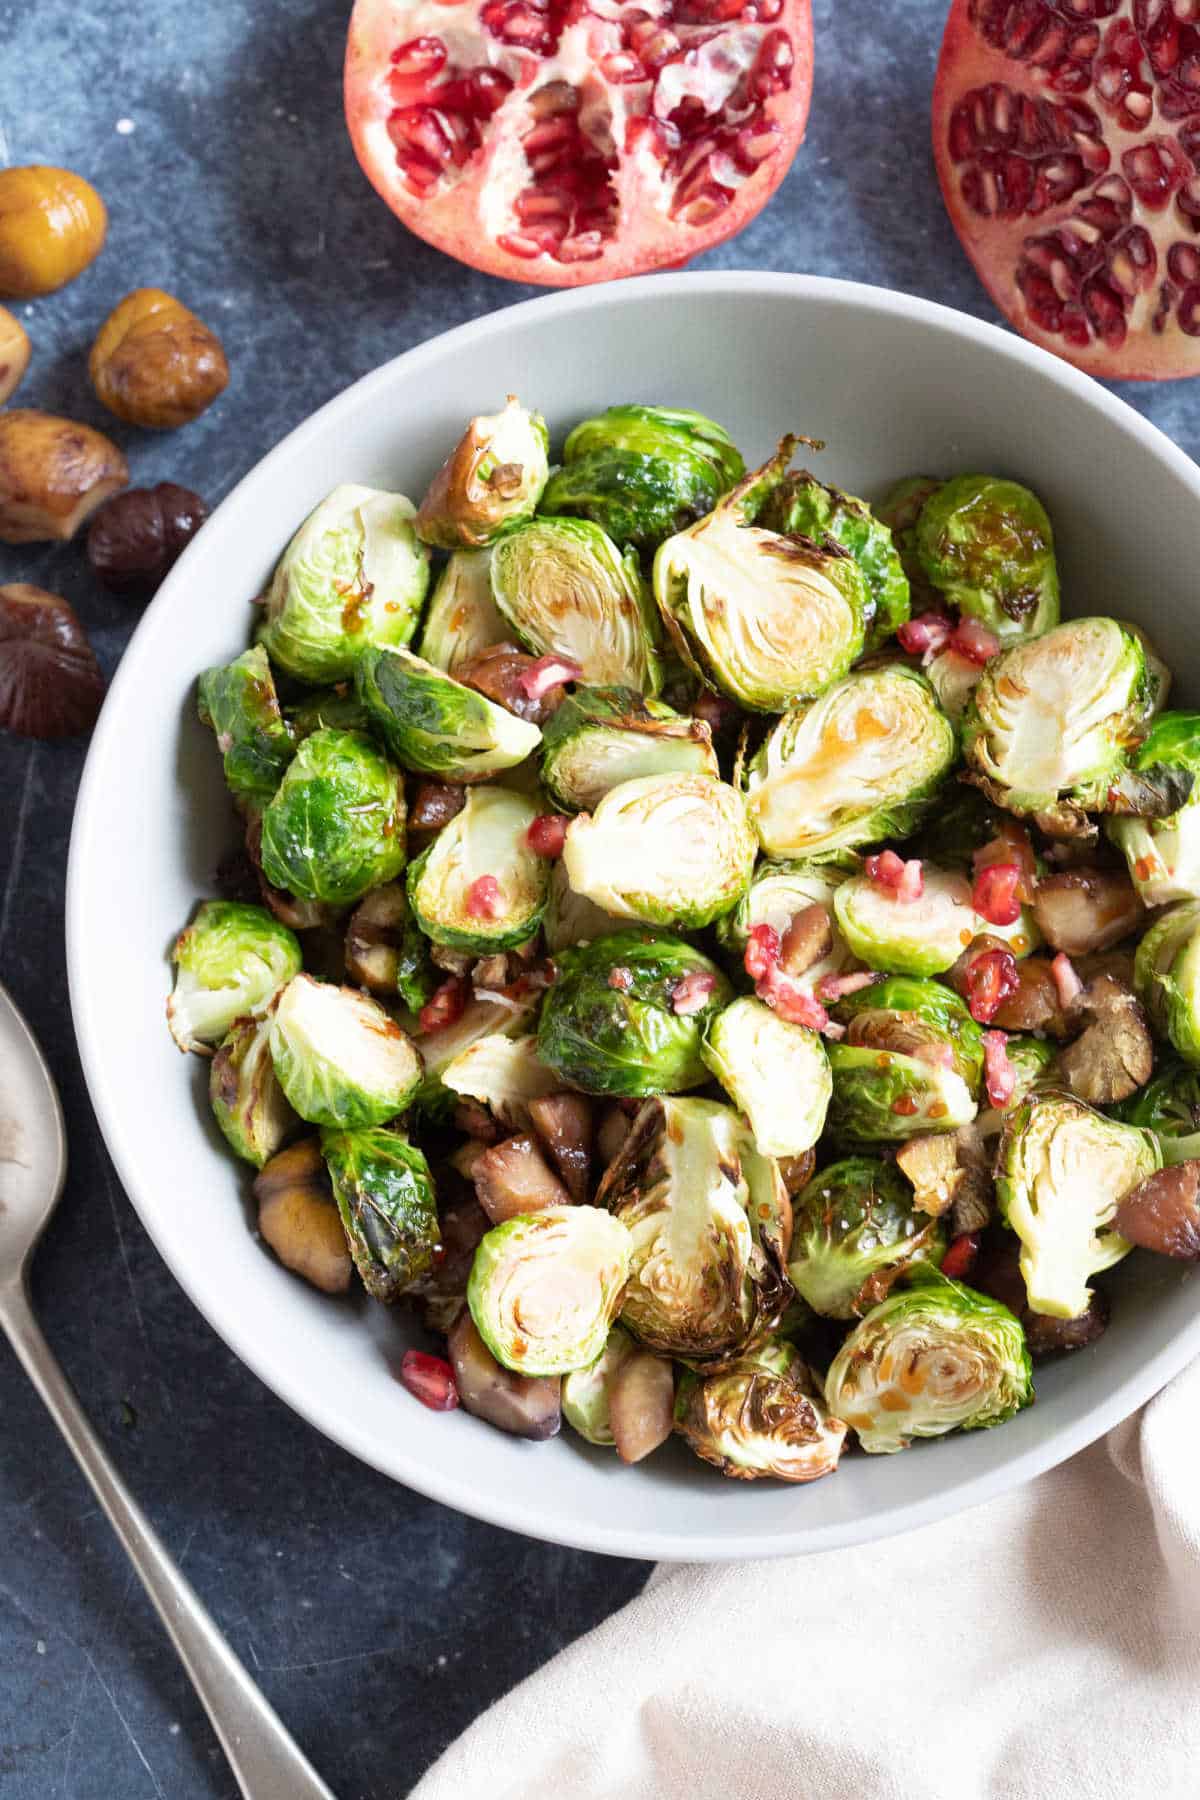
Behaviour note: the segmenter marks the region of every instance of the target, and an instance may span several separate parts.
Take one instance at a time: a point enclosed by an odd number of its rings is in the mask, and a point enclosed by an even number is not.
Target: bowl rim
[[[122,729],[126,688],[132,698],[137,644],[151,617],[169,605],[195,550],[192,545],[169,574],[137,626],[114,676],[85,760],[72,821],[65,893],[66,954],[71,1013],[87,1090],[103,1140],[123,1187],[151,1240],[190,1301],[238,1358],[302,1419],[365,1463],[427,1497],[500,1528],[581,1550],[647,1560],[718,1562],[813,1553],[896,1536],[998,1497],[1086,1448],[1144,1404],[1200,1351],[1200,1313],[1165,1346],[1118,1381],[1098,1405],[1003,1465],[877,1515],[777,1534],[764,1542],[746,1530],[683,1536],[667,1527],[592,1526],[573,1531],[570,1520],[543,1516],[535,1504],[501,1494],[481,1495],[468,1480],[406,1453],[402,1443],[377,1441],[345,1420],[317,1416],[286,1358],[272,1359],[234,1310],[226,1308],[168,1256],[156,1231],[154,1205],[144,1199],[136,1134],[122,1122],[118,1073],[106,1063],[102,1018],[91,1002],[84,944],[89,905],[88,823],[109,743]],[[1005,328],[919,296],[832,277],[753,271],[657,274],[539,296],[497,309],[416,344],[358,379],[300,422],[240,478],[211,516],[233,507],[266,468],[291,456],[335,421],[350,419],[375,391],[388,387],[401,367],[410,378],[452,348],[498,338],[532,313],[545,317],[636,305],[669,283],[682,306],[729,294],[851,304],[861,312],[921,323],[1034,369],[1051,385],[1084,400],[1134,438],[1200,497],[1200,468],[1159,429],[1101,383]]]

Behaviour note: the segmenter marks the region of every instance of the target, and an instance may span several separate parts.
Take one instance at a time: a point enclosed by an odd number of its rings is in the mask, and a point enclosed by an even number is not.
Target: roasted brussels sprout
[[[216,1053],[210,1068],[209,1095],[216,1122],[235,1153],[259,1169],[300,1129],[301,1122],[287,1100],[275,1074],[269,1051],[270,1018],[265,1015],[236,1021]]]
[[[1051,524],[1040,502],[1030,490],[1013,481],[967,473],[945,483],[924,501],[916,526],[916,550],[925,576],[947,601],[965,615],[978,619],[1003,640],[1033,638],[1059,624],[1059,588]]]
[[[676,1398],[676,1429],[696,1454],[730,1477],[745,1480],[769,1477],[791,1482],[809,1482],[836,1470],[846,1434],[846,1425],[827,1411],[817,1383],[799,1351],[789,1341],[776,1337],[754,1344],[715,1373],[683,1372]]]
[[[1121,1198],[1163,1165],[1156,1139],[1148,1132],[1109,1118],[1062,1092],[1034,1092],[1009,1114],[997,1159],[996,1192],[1003,1217],[1022,1242],[1020,1265],[1031,1308],[1052,1317],[1075,1318],[1086,1312],[1091,1296],[1087,1278],[1119,1261],[1132,1248],[1111,1226]]]
[[[232,901],[202,902],[191,924],[180,933],[170,954],[177,973],[166,1010],[170,1032],[181,1050],[205,1053],[224,1038],[237,1019],[264,1011],[275,994],[298,973],[303,963],[298,939],[263,907]]]
[[[351,1253],[365,1288],[376,1299],[389,1304],[431,1268],[440,1242],[435,1187],[425,1155],[398,1131],[377,1127],[352,1130],[324,1130],[321,1145]]]
[[[950,969],[973,939],[985,932],[1007,941],[1016,955],[1025,955],[1041,941],[1032,914],[1023,908],[1013,924],[999,927],[982,918],[974,909],[971,883],[966,877],[925,863],[922,868],[923,892],[914,899],[901,898],[895,890],[865,876],[852,877],[839,886],[833,897],[834,912],[842,935],[853,954],[872,969],[929,977]]]
[[[432,665],[454,675],[488,649],[509,639],[509,628],[493,600],[491,582],[491,557],[488,551],[459,551],[451,556],[439,576],[426,613],[418,645],[419,656]]]
[[[591,1365],[571,1371],[563,1380],[562,1411],[567,1423],[589,1442],[597,1446],[608,1447],[615,1443],[609,1412],[608,1391],[610,1381],[620,1366],[636,1349],[636,1341],[622,1325],[613,1324],[600,1354]]]
[[[842,1319],[857,1317],[876,1303],[898,1273],[917,1263],[940,1263],[946,1244],[939,1220],[915,1209],[913,1191],[892,1162],[857,1155],[834,1163],[817,1173],[793,1200],[793,1234],[788,1273],[797,1292],[820,1315]]]
[[[794,919],[816,907],[822,908],[830,922],[828,947],[804,969],[787,971],[803,990],[811,992],[825,976],[841,974],[855,962],[834,920],[833,898],[839,886],[858,865],[856,859],[848,855],[846,868],[833,861],[819,863],[762,861],[757,866],[746,891],[735,908],[716,923],[716,935],[723,948],[741,963],[751,932],[760,925],[769,925],[783,941]]]
[[[613,407],[575,427],[565,442],[562,467],[551,476],[539,508],[545,514],[572,514],[592,520],[615,541],[653,550],[665,538],[711,511],[720,497],[744,472],[743,460],[722,428],[702,415],[682,410],[630,404]]]
[[[199,678],[198,707],[201,720],[213,729],[222,755],[226,783],[235,801],[242,807],[264,807],[275,792],[296,748],[293,733],[281,714],[268,658],[261,647],[255,646],[226,666],[209,669]]]
[[[983,1034],[958,995],[936,982],[894,974],[838,1003],[838,1017],[846,1026],[846,1039],[828,1046],[834,1088],[826,1125],[834,1139],[847,1145],[898,1142],[919,1133],[952,1131],[975,1118],[975,1098],[983,1073]]]
[[[592,810],[611,789],[631,780],[685,773],[719,776],[720,770],[708,726],[698,719],[677,714],[669,707],[626,688],[580,688],[557,708],[543,731],[542,782],[559,805],[570,811]]]
[[[586,943],[619,929],[624,922],[614,917],[585,896],[576,894],[570,885],[564,864],[560,857],[552,866],[543,925],[546,947],[553,956],[561,950]]]
[[[816,695],[841,678],[862,650],[870,604],[866,583],[854,558],[831,539],[821,545],[755,525],[767,497],[784,479],[796,440],[784,439],[775,458],[746,477],[705,518],[662,544],[655,557],[653,582],[656,602],[682,656],[707,683],[749,710],[771,713]]]
[[[530,1129],[529,1102],[556,1092],[562,1086],[559,1077],[539,1060],[535,1035],[509,1037],[496,1031],[468,1046],[438,1071],[443,1087],[461,1096],[474,1099],[489,1108],[499,1122],[510,1129]]]
[[[963,655],[952,645],[935,654],[927,663],[923,661],[923,670],[944,713],[956,726],[960,726],[982,673],[983,664]]]
[[[815,1031],[788,1021],[758,999],[743,996],[710,1020],[702,1050],[703,1060],[748,1121],[759,1150],[769,1156],[785,1157],[798,1156],[816,1144],[822,1132],[832,1089],[832,1079],[823,1041]]]
[[[300,973],[289,982],[274,1009],[269,1047],[276,1073],[287,1097],[298,1114],[310,1123],[350,1130],[383,1123],[405,1110],[415,1094],[422,1076],[422,1059],[408,1036],[375,1001],[353,989],[320,982]]]
[[[1114,1116],[1126,1123],[1150,1131],[1156,1139],[1165,1165],[1171,1166],[1200,1157],[1200,1071],[1174,1058],[1167,1058],[1146,1086],[1113,1109]]]
[[[404,649],[368,648],[360,656],[356,671],[356,687],[371,726],[404,768],[458,782],[478,781],[516,766],[537,750],[542,738],[539,729]]]
[[[939,479],[926,476],[907,477],[894,484],[879,504],[873,508],[876,515],[889,529],[910,589],[910,609],[914,615],[926,611],[939,597],[926,578],[917,550],[917,525],[923,505],[942,485]]]
[[[632,1240],[628,1283],[620,1320],[649,1349],[701,1365],[723,1359],[778,1322],[791,1295],[785,1269],[791,1226],[790,1205],[775,1160],[760,1154],[748,1129],[731,1108],[702,1099],[655,1098],[644,1103],[619,1154],[600,1182],[596,1200],[627,1227]]]
[[[364,733],[320,730],[302,741],[262,819],[261,865],[268,882],[302,899],[338,906],[351,904],[371,888],[392,881],[405,863],[405,805],[402,775]]]
[[[676,774],[628,780],[606,793],[592,814],[578,814],[567,828],[563,859],[571,888],[615,916],[684,929],[698,929],[730,910],[748,887],[756,855],[756,843],[741,793],[712,775]]]
[[[799,534],[818,542],[829,537],[853,557],[864,579],[867,597],[865,650],[870,653],[882,646],[910,616],[909,584],[888,526],[880,521],[862,500],[823,484],[808,471],[791,475],[770,495],[757,523],[784,534]]]
[[[555,655],[578,665],[587,683],[628,685],[644,693],[657,693],[661,679],[656,625],[641,579],[635,552],[623,553],[599,527],[583,519],[539,518],[514,528],[493,548],[491,562],[492,593],[497,606],[521,642],[538,655]]]
[[[465,805],[407,870],[408,897],[419,926],[435,943],[459,949],[483,952],[512,948],[527,941],[537,929],[545,906],[550,865],[529,846],[526,835],[539,810],[533,799],[496,785],[469,789]]]
[[[1135,984],[1137,993],[1154,1027],[1168,1038],[1180,1056],[1193,1067],[1200,1067],[1200,901],[1181,902],[1161,914],[1143,935],[1135,956]]]
[[[956,1429],[969,1430],[1000,1425],[1033,1400],[1031,1363],[1020,1323],[1004,1305],[957,1283],[942,1279],[890,1295],[853,1329],[829,1367],[825,1385],[826,1404],[855,1431],[864,1451],[888,1454],[905,1448],[913,1437],[937,1437]]]
[[[296,744],[320,730],[331,729],[341,731],[366,731],[369,727],[367,712],[350,681],[342,681],[333,686],[315,691],[299,703],[288,708],[286,720]]]
[[[857,671],[817,700],[784,715],[749,764],[745,781],[751,817],[769,857],[809,857],[832,850],[910,835],[930,809],[956,757],[955,731],[941,710],[926,679],[898,664]]]
[[[265,619],[258,636],[272,660],[300,680],[315,683],[335,681],[350,675],[359,652],[369,644],[406,644],[413,632],[428,583],[428,553],[413,529],[414,509],[406,498],[361,486],[346,485],[336,488],[305,521],[286,548],[265,595]]]
[[[376,994],[397,995],[407,1009],[418,1013],[442,978],[431,962],[428,942],[413,918],[402,879],[372,890],[359,902],[347,925],[344,956],[346,973],[352,981]]]
[[[476,1252],[466,1293],[471,1315],[487,1347],[501,1364],[524,1375],[555,1375],[590,1366],[602,1352],[627,1283],[632,1245],[624,1224],[597,1206],[566,1206],[514,1218],[488,1232]]]
[[[502,530],[533,514],[549,475],[547,430],[543,417],[522,407],[511,394],[499,414],[475,416],[430,485],[416,516],[416,532],[423,542],[445,549],[473,548],[490,545]]]
[[[1200,898],[1200,780],[1200,713],[1173,711],[1159,714],[1132,762],[1135,773],[1169,767],[1193,776],[1193,787],[1179,810],[1164,818],[1115,817],[1106,821],[1107,834],[1125,856],[1131,878],[1144,904],[1153,907],[1180,900]]]
[[[631,1097],[682,1091],[705,1083],[708,1075],[701,1055],[702,1034],[710,1018],[733,997],[728,981],[712,962],[689,944],[665,934],[626,929],[557,955],[559,977],[545,995],[538,1034],[540,1060],[570,1085],[587,1093]],[[707,996],[696,1009],[675,1011],[674,998],[682,986],[688,995],[703,989]]]

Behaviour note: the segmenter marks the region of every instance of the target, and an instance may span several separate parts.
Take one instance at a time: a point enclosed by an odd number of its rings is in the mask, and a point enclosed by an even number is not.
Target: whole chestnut
[[[30,344],[28,336],[17,318],[7,309],[0,305],[0,406],[7,401],[22,379],[30,359]]]
[[[124,455],[106,436],[83,424],[36,410],[16,408],[0,411],[0,542],[15,543],[68,540],[91,513],[117,490],[127,484],[129,472]]]
[[[45,739],[71,736],[89,730],[97,717],[104,691],[103,678],[83,626],[66,599],[27,583],[0,586],[0,727],[22,735]]]
[[[104,243],[108,219],[102,198],[86,180],[66,169],[36,165],[0,170],[0,298],[30,299],[49,294],[74,279],[93,261]]]
[[[128,424],[170,430],[198,418],[227,385],[229,368],[219,337],[179,301],[160,289],[137,289],[121,300],[100,329],[89,356],[89,371],[97,396],[108,409]]]
[[[129,595],[148,595],[154,592],[208,514],[204,501],[192,491],[173,483],[163,482],[150,489],[130,488],[108,500],[92,518],[87,537],[87,555],[95,577],[108,590]]]

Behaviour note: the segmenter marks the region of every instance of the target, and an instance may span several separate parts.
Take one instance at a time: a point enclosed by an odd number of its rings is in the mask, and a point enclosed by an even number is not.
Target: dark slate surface
[[[0,972],[37,1030],[60,1082],[71,1133],[71,1183],[37,1265],[37,1300],[49,1335],[126,1477],[247,1663],[343,1800],[395,1800],[470,1718],[504,1689],[639,1589],[644,1568],[531,1543],[462,1518],[388,1483],[315,1435],[241,1367],[176,1288],[118,1187],[99,1140],[73,1050],[62,953],[62,896],[70,815],[84,747],[0,741]],[[133,284],[175,290],[222,334],[235,372],[228,394],[201,423],[165,439],[120,430],[138,480],[181,479],[215,501],[283,434],[359,374],[442,329],[526,295],[451,263],[406,234],[375,199],[357,169],[342,127],[339,74],[347,7],[342,0],[125,0],[120,8],[82,0],[0,2],[0,158],[78,166],[109,198],[112,236],[102,260],[72,288],[28,310],[36,360],[21,400],[112,426],[89,395],[83,361],[98,320]],[[103,1520],[8,1353],[0,1350],[0,1789],[13,1800],[210,1800],[234,1788],[205,1722]],[[926,120],[942,0],[817,0],[818,84],[809,140],[770,211],[709,263],[844,275],[921,293],[985,317],[994,316],[946,225],[930,167]],[[33,579],[72,598],[111,670],[136,619],[132,609],[93,590],[78,550],[0,551],[0,580]],[[1128,396],[1190,451],[1200,442],[1196,391],[1180,384]]]

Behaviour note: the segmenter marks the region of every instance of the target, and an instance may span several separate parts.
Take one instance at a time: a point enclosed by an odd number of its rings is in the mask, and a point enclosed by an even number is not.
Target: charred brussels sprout
[[[211,1065],[209,1088],[211,1106],[217,1123],[236,1154],[259,1169],[300,1129],[300,1120],[288,1102],[274,1072],[269,1049],[270,1018],[266,1016],[239,1019],[227,1034]]]
[[[1166,1035],[1180,1056],[1193,1067],[1200,1067],[1200,901],[1178,903],[1159,916],[1141,938],[1135,957],[1135,987],[1155,1029]]]
[[[870,1157],[849,1157],[820,1171],[793,1200],[794,1227],[788,1273],[796,1290],[817,1314],[847,1320],[867,1310],[887,1287],[887,1279],[918,1262],[939,1263],[946,1247],[939,1221],[914,1210],[913,1192],[894,1164]]]
[[[1125,856],[1132,881],[1145,905],[1153,907],[1176,901],[1200,898],[1200,782],[1200,713],[1175,711],[1159,714],[1132,763],[1135,773],[1154,772],[1166,767],[1193,777],[1191,790],[1178,810],[1161,819],[1126,817],[1109,819],[1106,828],[1109,836]]]
[[[741,962],[751,932],[759,925],[770,925],[783,940],[793,919],[819,905],[830,920],[829,948],[802,971],[791,977],[803,990],[811,992],[824,976],[841,974],[855,961],[835,922],[833,904],[836,891],[858,865],[856,859],[848,855],[845,868],[837,861],[817,863],[760,861],[746,891],[734,909],[717,921],[716,934],[723,949]]]
[[[449,821],[407,871],[408,897],[419,926],[434,942],[452,948],[483,952],[512,948],[525,942],[538,928],[545,905],[550,865],[530,848],[526,835],[539,810],[534,800],[496,785],[470,788],[463,809]]]
[[[924,501],[916,526],[916,550],[926,578],[961,613],[978,619],[1003,640],[1035,637],[1059,624],[1059,588],[1051,524],[1040,502],[1032,492],[1018,483],[989,476],[966,474],[946,482]]]
[[[478,781],[516,766],[537,750],[542,738],[539,729],[404,649],[367,648],[356,669],[356,687],[371,726],[403,768],[459,782]]]
[[[681,774],[628,780],[605,795],[591,815],[579,814],[567,829],[563,858],[571,888],[613,915],[683,929],[698,929],[730,910],[745,891],[755,863],[756,843],[741,793],[713,776]]]
[[[491,563],[492,594],[497,606],[521,642],[536,654],[557,656],[577,664],[588,683],[628,685],[644,693],[657,693],[661,678],[656,626],[643,587],[635,553],[623,553],[599,527],[585,520],[541,517],[513,529],[493,549]]]
[[[397,1131],[377,1127],[346,1131],[323,1131],[321,1146],[351,1253],[365,1288],[376,1300],[391,1303],[431,1268],[440,1241],[435,1188],[424,1154]]]
[[[420,656],[431,665],[453,675],[471,663],[485,651],[509,639],[509,630],[492,597],[490,552],[484,551],[453,553],[438,578],[421,631],[418,647]]]
[[[300,973],[288,984],[276,1006],[271,1023],[270,1052],[279,1081],[294,1110],[309,1123],[350,1130],[382,1123],[402,1112],[413,1098],[422,1078],[422,1060],[411,1040],[377,1003],[354,989],[324,983]]]
[[[872,1454],[900,1451],[914,1438],[941,1436],[956,1429],[971,1430],[1000,1425],[1033,1401],[1031,1362],[1020,1323],[1004,1305],[957,1283],[942,1280],[891,1296],[871,1311],[849,1335],[830,1366],[824,1387],[828,1406],[855,1431],[864,1450]]]
[[[438,1071],[443,1087],[455,1094],[481,1102],[505,1127],[527,1129],[532,1125],[528,1103],[561,1090],[561,1080],[539,1060],[535,1036],[508,1036],[498,1030],[465,1047]]]
[[[589,942],[622,927],[623,922],[571,888],[561,857],[552,867],[543,926],[547,950],[553,955],[564,949]]]
[[[368,729],[367,712],[348,680],[315,692],[298,704],[287,709],[287,721],[296,744],[318,731],[328,729],[343,731],[364,731]]]
[[[894,484],[874,510],[877,516],[891,531],[894,544],[909,585],[911,611],[915,614],[925,611],[936,602],[937,595],[924,574],[917,550],[917,525],[922,508],[943,484],[939,479],[926,476],[906,477]]]
[[[1088,1277],[1120,1261],[1132,1247],[1111,1225],[1122,1198],[1163,1165],[1154,1136],[1101,1114],[1064,1093],[1031,1094],[1009,1114],[997,1161],[996,1192],[1003,1217],[1021,1241],[1020,1266],[1032,1310],[1058,1318],[1077,1318],[1087,1311],[1091,1295]]]
[[[412,635],[428,583],[428,554],[413,529],[414,510],[407,498],[361,486],[347,485],[336,488],[302,525],[283,554],[265,596],[265,620],[258,636],[273,661],[300,680],[312,683],[337,681],[351,674],[359,652],[369,644],[405,644]]]
[[[813,1147],[822,1133],[833,1084],[823,1041],[815,1031],[786,1020],[756,998],[743,997],[721,1011],[710,1021],[702,1051],[705,1063],[747,1119],[758,1147],[767,1156],[794,1157]]]
[[[702,1084],[708,1077],[701,1054],[702,1035],[710,1018],[733,997],[727,979],[702,953],[677,938],[633,930],[602,937],[557,956],[559,978],[545,995],[538,1035],[539,1057],[567,1083],[587,1093],[625,1097],[677,1092]],[[676,1012],[672,1000],[686,982],[685,992],[707,988],[707,998],[696,1010]]]
[[[397,877],[405,863],[405,805],[402,777],[364,733],[321,730],[303,740],[262,820],[261,861],[266,880],[302,899],[338,906],[350,904],[372,888]]]
[[[265,806],[277,788],[296,746],[293,733],[281,714],[268,658],[261,647],[255,646],[226,666],[209,669],[199,679],[198,704],[201,720],[212,727],[222,754],[226,784],[235,800],[241,807]]]
[[[971,883],[964,875],[936,868],[926,862],[923,867],[923,892],[915,899],[901,899],[894,890],[864,876],[850,878],[839,887],[832,902],[839,927],[852,952],[870,968],[916,976],[932,976],[949,970],[975,936],[987,932],[1012,944],[1015,954],[1024,955],[1040,941],[1032,914],[1023,908],[1014,924],[997,928],[974,911]]]
[[[696,1454],[731,1478],[746,1480],[768,1477],[791,1482],[809,1482],[836,1470],[846,1434],[846,1425],[827,1411],[817,1383],[799,1351],[789,1342],[776,1337],[750,1347],[718,1372],[703,1374],[684,1371],[676,1398],[676,1429]]]
[[[626,1285],[632,1243],[623,1225],[608,1213],[594,1206],[549,1207],[535,1214],[513,1218],[487,1232],[476,1252],[466,1294],[473,1321],[489,1350],[502,1365],[524,1375],[556,1375],[591,1366],[603,1350]]]
[[[627,688],[580,688],[559,705],[543,732],[542,781],[557,803],[569,811],[590,810],[613,788],[633,779],[688,773],[720,776],[708,726],[698,719],[680,715],[667,706]]]
[[[857,671],[813,703],[793,710],[779,721],[749,765],[745,782],[751,816],[766,852],[773,857],[810,857],[830,850],[909,836],[930,809],[956,757],[955,733],[924,677],[897,664]]]
[[[937,982],[895,974],[839,1003],[838,1017],[846,1026],[845,1040],[829,1045],[828,1053],[833,1076],[833,1092],[827,1128],[838,1141],[848,1144],[897,1143],[920,1133],[951,1131],[975,1118],[977,1093],[983,1072],[983,1032],[958,996]]]
[[[298,939],[263,907],[232,901],[203,902],[191,923],[177,937],[170,956],[176,970],[174,986],[166,1007],[170,1032],[181,1050],[202,1052],[221,1042],[238,1018],[263,1012],[276,993],[300,971],[302,960]]]
[[[549,474],[547,429],[542,417],[522,407],[515,396],[509,396],[505,407],[497,414],[475,416],[429,487],[416,516],[416,532],[423,542],[445,549],[475,548],[491,544],[503,529],[533,514]]]
[[[608,1391],[610,1382],[617,1371],[636,1349],[635,1339],[619,1324],[614,1324],[610,1329],[606,1343],[598,1358],[589,1366],[571,1371],[563,1379],[562,1398],[563,1417],[587,1442],[607,1448],[615,1443],[610,1417]]]
[[[768,499],[758,523],[785,534],[800,534],[814,540],[832,539],[853,557],[863,577],[867,594],[866,651],[878,649],[910,616],[909,583],[887,525],[878,520],[862,500],[825,485],[808,472],[791,475]]]
[[[1156,1139],[1165,1165],[1169,1166],[1200,1157],[1200,1071],[1174,1058],[1168,1058],[1145,1087],[1113,1109],[1113,1114],[1125,1123],[1150,1131]]]

